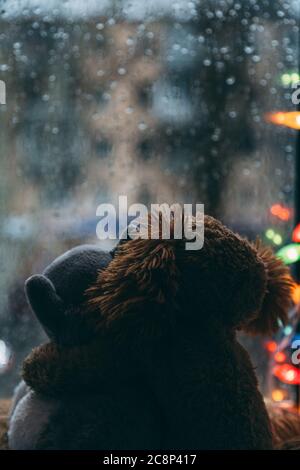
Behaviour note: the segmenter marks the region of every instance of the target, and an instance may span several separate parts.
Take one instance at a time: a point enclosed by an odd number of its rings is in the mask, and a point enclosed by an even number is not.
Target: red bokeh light
[[[276,351],[277,347],[277,343],[274,341],[269,341],[265,343],[265,347],[268,352],[273,353]]]
[[[291,209],[280,204],[275,204],[271,206],[270,211],[271,214],[276,217],[282,221],[287,221],[291,219],[292,213]]]
[[[278,363],[284,363],[286,361],[286,357],[287,358],[285,353],[281,351],[277,351],[279,352],[276,352],[274,356],[274,360]]]
[[[273,372],[274,376],[278,378],[281,381],[288,384],[296,385],[300,385],[300,369],[298,369],[294,366],[290,364],[284,364],[280,365],[276,365],[273,370]]]
[[[296,243],[300,243],[300,224],[298,224],[293,231],[292,236],[292,241]]]

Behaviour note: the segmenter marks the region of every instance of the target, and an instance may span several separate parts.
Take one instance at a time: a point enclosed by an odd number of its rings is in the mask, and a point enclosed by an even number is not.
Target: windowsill
[[[7,429],[7,419],[9,412],[11,401],[7,399],[5,400],[0,400],[0,450],[7,450],[7,435],[6,437]]]

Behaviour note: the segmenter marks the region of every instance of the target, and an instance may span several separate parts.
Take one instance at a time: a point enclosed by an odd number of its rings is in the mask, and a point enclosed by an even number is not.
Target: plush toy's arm
[[[11,450],[35,450],[40,439],[44,431],[47,427],[50,421],[52,416],[55,412],[57,407],[57,402],[54,400],[44,399],[40,397],[34,392],[30,390],[30,391],[20,398],[16,404],[10,419],[8,433],[8,445]]]
[[[161,445],[161,431],[155,406],[146,394],[141,396],[134,388],[124,388],[120,397],[118,390],[113,393],[100,393],[84,394],[64,400],[57,400],[45,399],[31,391],[20,400],[14,411],[8,431],[8,442],[10,450],[89,450],[114,449],[119,450],[158,449]]]
[[[119,390],[98,392],[83,394],[60,401],[58,408],[41,434],[37,446],[37,450],[118,450],[159,449],[161,444],[161,434],[156,407],[147,394],[142,394],[143,390],[138,391],[135,387],[123,387],[121,395]]]
[[[14,391],[12,402],[8,419],[10,423],[10,421],[15,409],[19,402],[30,390],[30,389],[26,383],[22,380],[21,380],[19,384],[16,387]]]

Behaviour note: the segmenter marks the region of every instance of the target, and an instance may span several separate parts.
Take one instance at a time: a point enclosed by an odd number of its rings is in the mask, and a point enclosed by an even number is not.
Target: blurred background
[[[6,83],[6,105],[0,105],[0,364],[0,397],[9,397],[19,378],[20,363],[32,347],[45,339],[28,308],[23,291],[24,280],[33,273],[39,272],[57,255],[79,243],[96,243],[96,207],[104,202],[116,203],[119,195],[127,195],[130,202],[149,204],[157,202],[205,203],[205,211],[251,239],[258,235],[277,250],[290,245],[294,227],[296,140],[300,121],[291,97],[299,78],[299,41],[300,0],[294,0],[46,0],[0,0],[0,79]],[[263,392],[277,401],[270,380],[270,355],[277,351],[278,340],[271,337],[269,343],[244,337],[243,341],[253,357]],[[296,331],[293,323],[289,331],[281,332],[282,337]],[[290,395],[277,395],[278,403]]]

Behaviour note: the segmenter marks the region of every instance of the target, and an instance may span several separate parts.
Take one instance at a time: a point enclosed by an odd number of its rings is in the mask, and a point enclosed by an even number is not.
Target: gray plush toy
[[[95,313],[89,311],[86,290],[96,281],[98,274],[108,266],[113,255],[94,246],[83,245],[73,249],[59,257],[46,268],[42,275],[34,275],[27,280],[25,287],[27,299],[33,311],[49,337],[50,341],[36,348],[23,363],[23,380],[16,389],[9,419],[8,440],[9,448],[13,450],[61,449],[69,450],[94,449],[121,449],[152,448],[156,446],[158,435],[153,427],[155,416],[152,404],[148,406],[147,389],[141,395],[141,384],[128,376],[127,372],[119,364],[120,354],[114,340],[106,332],[103,336],[95,327]],[[122,400],[119,396],[122,389]]]
[[[85,291],[95,280],[100,270],[104,269],[111,260],[111,255],[95,246],[89,245],[81,245],[65,253],[52,262],[41,275],[34,275],[26,281],[25,290],[28,301],[33,311],[51,340],[63,346],[79,345],[87,342],[92,338],[92,334],[86,322],[82,311],[82,305],[85,300]],[[52,399],[37,393],[23,381],[16,388],[9,420],[9,445],[11,449],[34,449],[51,419],[59,409],[61,402],[57,399]]]
[[[96,325],[99,313],[90,310],[87,299],[86,290],[95,283],[98,276],[109,265],[113,255],[94,246],[83,245],[73,249],[58,258],[46,268],[42,275],[34,275],[27,280],[25,287],[27,299],[34,313],[46,332],[50,341],[33,350],[23,363],[23,380],[16,389],[9,420],[8,439],[9,448],[13,450],[25,450],[54,449],[60,450],[109,449],[132,449],[153,448],[157,446],[158,434],[154,424],[156,420],[154,408],[147,391],[136,377],[131,377],[124,367],[124,350],[121,354],[114,338],[105,332],[97,331]]]

